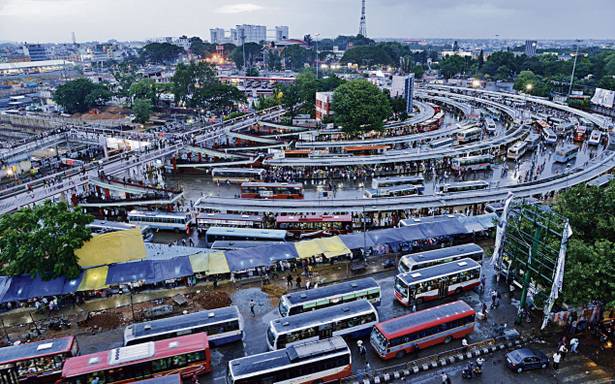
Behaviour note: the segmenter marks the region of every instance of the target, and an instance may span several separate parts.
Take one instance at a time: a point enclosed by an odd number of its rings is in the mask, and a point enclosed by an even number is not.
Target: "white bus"
[[[266,171],[264,169],[256,168],[214,168],[212,171],[212,180],[219,182],[225,182],[240,183],[252,181],[258,181],[262,180],[264,175]]]
[[[487,133],[491,135],[495,134],[497,126],[493,119],[488,118],[488,119],[485,120],[485,126]]]
[[[524,140],[528,145],[528,149],[532,150],[536,148],[540,140],[540,134],[531,132]]]
[[[130,224],[142,226],[148,226],[154,229],[184,231],[188,231],[193,219],[192,214],[185,212],[173,212],[151,211],[143,211],[133,210],[128,213],[128,220]]]
[[[454,158],[451,164],[451,168],[456,171],[469,171],[486,170],[490,168],[494,158],[491,154],[485,154],[483,155],[478,155]]]
[[[405,196],[418,195],[424,190],[424,186],[412,185],[402,185],[398,186],[376,189],[366,189],[364,192],[364,197],[367,198],[398,197]]]
[[[481,247],[474,243],[470,243],[449,247],[441,248],[433,250],[404,255],[400,259],[398,267],[399,272],[402,273],[412,272],[424,268],[457,260],[464,258],[470,258],[478,262],[481,262],[484,252]]]
[[[522,157],[524,156],[528,149],[528,142],[526,141],[519,141],[512,145],[507,151],[507,158],[511,160],[518,160]]]
[[[372,188],[377,189],[396,186],[405,185],[424,185],[424,177],[420,175],[417,176],[406,176],[383,178],[376,178],[372,179]]]
[[[602,137],[602,132],[597,129],[594,129],[591,134],[589,139],[588,140],[588,145],[599,145],[600,141]]]
[[[450,137],[446,137],[431,141],[429,144],[430,148],[434,149],[435,148],[441,148],[448,147],[454,145],[455,142],[453,138],[453,137],[448,136]]]
[[[557,143],[557,136],[550,128],[546,128],[542,130],[542,136],[546,144],[548,144],[553,145]]]
[[[578,147],[573,144],[566,144],[556,150],[554,158],[554,162],[565,163],[575,158],[576,158],[578,151]]]
[[[363,299],[367,299],[374,305],[379,305],[381,297],[381,288],[373,277],[369,277],[361,279],[343,282],[308,290],[290,293],[283,295],[280,299],[278,308],[281,315],[284,317],[335,305]]]
[[[338,336],[362,337],[369,334],[373,325],[377,323],[379,318],[377,311],[369,301],[364,299],[289,316],[271,321],[267,330],[267,343],[270,350],[275,350],[301,343]]]
[[[474,181],[469,181],[461,182],[446,184],[441,184],[437,186],[437,193],[441,194],[444,193],[451,193],[464,192],[468,191],[486,189],[489,187],[489,182],[482,180],[478,180]]]
[[[315,341],[289,347],[285,349],[251,355],[229,361],[227,369],[226,384],[298,384],[339,382],[343,379],[352,375],[351,352],[347,344],[342,337],[334,337],[328,339]]]
[[[482,131],[480,127],[474,126],[470,128],[468,128],[458,132],[456,136],[457,137],[457,141],[461,144],[470,142],[478,140],[480,140]]]
[[[402,304],[406,306],[414,304],[420,304],[426,301],[434,300],[458,294],[472,289],[480,284],[481,267],[479,263],[469,258],[465,258],[452,262],[441,264],[415,271],[397,275],[395,282],[395,298]]]

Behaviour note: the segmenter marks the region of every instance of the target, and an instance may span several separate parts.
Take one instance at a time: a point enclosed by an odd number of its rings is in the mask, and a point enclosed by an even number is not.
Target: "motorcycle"
[[[465,379],[470,379],[474,376],[473,375],[474,368],[471,362],[470,364],[465,367],[462,371],[462,378]]]

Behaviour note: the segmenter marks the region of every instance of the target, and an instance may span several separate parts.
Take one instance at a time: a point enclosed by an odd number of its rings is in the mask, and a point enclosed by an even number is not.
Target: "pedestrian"
[[[363,342],[362,340],[358,340],[357,343],[359,353],[362,359],[365,359],[366,355],[366,348],[363,344]]]
[[[485,275],[482,275],[480,281],[480,291],[481,293],[484,292],[486,284],[486,279]]]
[[[560,361],[561,359],[561,355],[559,352],[555,352],[553,355],[553,367],[556,372],[559,368]]]
[[[464,352],[467,352],[468,350],[468,346],[469,346],[468,342],[466,338],[463,338],[462,341],[462,345]]]
[[[441,375],[442,384],[451,384],[451,380],[447,374],[443,372]]]
[[[306,286],[305,284],[306,290],[307,290],[311,289],[310,288],[311,283],[309,279],[306,281]]]
[[[577,349],[579,345],[579,339],[575,337],[573,337],[570,341],[570,351],[576,354],[577,353],[578,353]]]
[[[566,355],[568,351],[568,349],[565,344],[562,344],[559,348],[559,350],[558,351],[561,356],[562,359],[565,359]]]
[[[291,274],[288,274],[287,279],[286,277],[287,283],[287,287],[292,287],[293,282],[293,278]]]
[[[495,304],[497,297],[497,292],[494,290],[492,290],[491,295],[491,309],[493,309],[495,308]]]
[[[255,317],[255,303],[254,299],[251,299],[249,304],[250,310],[252,317]]]
[[[296,287],[299,288],[301,287],[301,283],[302,279],[301,279],[300,275],[297,275],[295,282],[296,282]]]
[[[369,362],[370,361],[366,361],[365,366],[365,375],[369,377],[371,370],[371,366]]]
[[[416,303],[413,303],[411,310],[413,313],[416,312]]]
[[[484,320],[488,319],[487,318],[487,306],[485,302],[482,303],[481,311],[483,315]]]

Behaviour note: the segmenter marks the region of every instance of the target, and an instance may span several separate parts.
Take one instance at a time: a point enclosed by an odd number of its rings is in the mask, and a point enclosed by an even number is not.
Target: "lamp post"
[[[316,65],[316,77],[318,80],[319,76],[319,58],[318,43],[318,39],[320,35],[320,33],[316,33],[314,36],[316,37],[315,41],[316,55],[315,61]]]
[[[576,67],[579,49],[579,42],[581,42],[581,40],[577,40],[575,55],[573,63],[573,66],[570,80],[568,94],[566,95],[570,96],[572,92],[572,90],[574,78]]]

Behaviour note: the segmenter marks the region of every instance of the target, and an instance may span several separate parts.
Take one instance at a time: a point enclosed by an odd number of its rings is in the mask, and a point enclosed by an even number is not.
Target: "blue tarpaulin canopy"
[[[364,236],[363,232],[354,233],[339,235],[339,237],[346,246],[348,248],[352,250],[355,249],[361,249],[365,247],[369,248],[375,245],[373,241],[370,236],[369,232]]]
[[[413,241],[420,240],[425,238],[425,234],[421,230],[419,225],[412,225],[414,226],[403,227],[395,229],[404,240],[405,241]]]
[[[2,296],[1,302],[16,301],[22,301],[37,297],[46,297],[67,294],[75,292],[81,280],[82,276],[72,280],[68,280],[63,277],[45,281],[39,277],[33,278],[27,275],[23,275],[8,279],[9,283],[5,293]],[[0,280],[0,293],[2,293],[2,283]]]
[[[41,280],[39,276],[34,279],[32,279],[28,276],[26,280],[30,280],[30,284],[31,286],[28,294],[31,297],[47,297],[56,295],[60,295],[64,293],[64,288],[65,278],[62,277],[46,281]]]
[[[285,243],[283,244],[278,244],[261,246],[257,247],[230,251],[225,253],[230,270],[234,272],[249,270],[258,267],[266,267],[271,265],[280,260],[296,259],[298,256],[295,246],[292,244]]]
[[[107,285],[114,285],[123,284],[140,281],[149,281],[154,280],[155,276],[152,261],[144,260],[146,261],[140,261],[124,263],[113,264],[109,266],[106,282]]]
[[[151,260],[153,269],[153,278],[145,281],[149,283],[155,283],[167,280],[179,278],[193,275],[193,271],[188,256],[184,256],[166,260]]]
[[[401,242],[405,241],[403,237],[401,232],[396,228],[389,229],[385,229],[372,231],[368,233],[369,236],[376,245],[392,244]]]
[[[11,278],[9,277],[4,276],[0,276],[0,302],[4,302],[3,301],[2,299],[9,288],[10,286]]]

